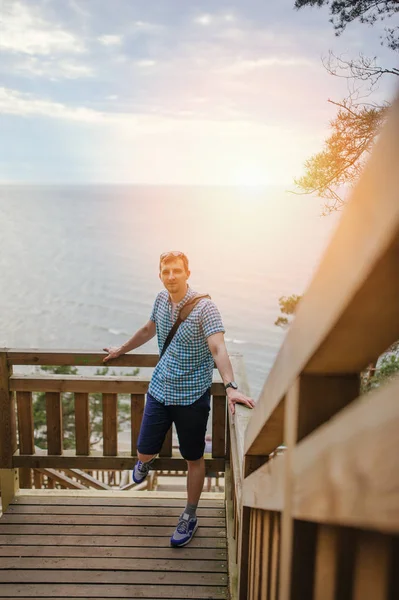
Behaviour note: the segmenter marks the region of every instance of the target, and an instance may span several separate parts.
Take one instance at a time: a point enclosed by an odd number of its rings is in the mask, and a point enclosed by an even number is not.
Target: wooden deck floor
[[[66,497],[19,495],[0,519],[0,598],[30,599],[35,598],[97,598],[189,599],[194,598],[223,599],[228,597],[226,533],[225,511],[223,501],[214,499],[202,500],[198,511],[199,527],[192,542],[186,548],[172,549],[168,543],[184,503],[183,499],[136,497]]]

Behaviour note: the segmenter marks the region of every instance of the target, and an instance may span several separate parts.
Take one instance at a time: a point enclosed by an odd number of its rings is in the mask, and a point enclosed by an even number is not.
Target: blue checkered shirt
[[[225,332],[220,314],[214,302],[208,299],[202,299],[195,307],[185,321],[181,323],[170,344],[155,368],[152,376],[148,391],[156,400],[167,405],[190,405],[202,396],[211,385],[212,380],[214,360],[207,344],[207,338],[214,333]],[[177,306],[172,316],[172,307],[169,294],[166,290],[161,291],[156,298],[150,319],[156,323],[156,327],[159,350],[161,352],[168,334],[178,316],[180,308],[197,293],[189,287],[186,295]]]

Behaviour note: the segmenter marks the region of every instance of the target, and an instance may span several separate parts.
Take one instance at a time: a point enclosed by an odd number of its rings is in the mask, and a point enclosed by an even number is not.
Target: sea
[[[159,255],[167,250],[182,250],[189,256],[191,274],[189,283],[196,291],[210,294],[220,310],[226,331],[225,338],[228,352],[242,354],[252,397],[257,399],[284,339],[287,330],[275,325],[281,296],[304,293],[314,274],[339,219],[339,213],[323,218],[320,198],[294,194],[284,187],[216,187],[97,185],[1,185],[0,190],[0,347],[15,348],[64,349],[101,351],[105,347],[121,345],[149,319],[155,297],[162,288],[158,275]],[[137,351],[152,353],[157,351],[155,339]]]

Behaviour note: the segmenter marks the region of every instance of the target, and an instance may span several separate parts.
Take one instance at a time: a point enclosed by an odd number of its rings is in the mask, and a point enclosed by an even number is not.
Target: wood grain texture
[[[104,456],[117,456],[118,452],[117,445],[117,431],[118,427],[117,414],[117,394],[105,393],[102,396],[103,418],[103,450]]]
[[[131,394],[131,452],[132,456],[136,456],[137,452],[137,443],[139,435],[142,420],[144,412],[144,408],[145,398],[144,394]]]
[[[212,458],[221,458],[225,457],[226,451],[226,395],[212,395]]]
[[[63,438],[62,415],[62,402],[60,393],[56,392],[46,392],[45,396],[46,404],[47,439],[48,453],[54,455],[62,455],[63,449]]]
[[[34,434],[33,417],[32,394],[31,392],[17,392],[16,395],[18,422],[19,446],[20,454],[34,454]]]
[[[12,370],[7,361],[7,356],[6,352],[0,352],[0,469],[12,469],[12,457],[17,447],[16,431],[15,412],[15,395],[10,393],[10,379],[12,375]]]
[[[338,227],[311,283],[298,307],[296,315],[262,391],[246,434],[245,453],[254,453],[253,446],[257,444],[257,454],[266,453],[269,435],[268,421],[283,399],[292,382],[302,372],[323,374],[358,373],[399,338],[399,205],[397,195],[399,187],[399,98],[391,108],[389,119],[343,213]]]
[[[292,462],[293,482],[292,498],[293,504],[293,515],[297,518],[312,520],[322,523],[339,524],[378,530],[384,532],[399,533],[399,472],[397,462],[399,454],[399,380],[396,379],[370,394],[357,400],[299,444],[295,449]]]
[[[10,377],[10,391],[17,391],[69,392],[94,393],[106,393],[143,394],[147,392],[149,384],[149,377],[129,376],[124,376],[114,377],[104,376],[88,377],[72,375],[50,375],[42,376],[17,375]],[[211,392],[217,395],[222,395],[224,391],[223,383],[212,383]]]
[[[181,510],[182,501],[160,498],[149,498],[150,506],[139,498],[115,498],[123,502],[119,504],[111,497],[70,498],[57,495],[52,506],[49,496],[44,497],[47,503],[45,512],[40,504],[28,504],[34,497],[22,496],[23,503],[13,502],[11,509],[0,520],[0,598],[52,598],[140,598],[153,599],[228,598],[228,584],[225,515],[223,502],[206,500],[207,507],[198,510],[200,526],[189,546],[177,550],[170,547],[169,540]],[[123,511],[141,509],[141,515],[126,515]],[[62,513],[66,508],[75,510],[75,514]],[[93,509],[93,514],[85,510],[80,514],[80,509]],[[111,508],[111,514],[103,513]],[[40,509],[40,513],[31,512]]]
[[[81,393],[77,392],[74,394],[75,410],[75,426],[76,448],[76,455],[90,455],[90,424],[89,401],[89,397],[87,393]]]

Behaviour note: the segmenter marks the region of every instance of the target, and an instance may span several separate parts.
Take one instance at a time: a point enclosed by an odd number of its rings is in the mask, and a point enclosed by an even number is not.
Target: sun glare
[[[265,168],[263,166],[252,164],[244,164],[239,167],[236,172],[234,177],[234,181],[236,185],[245,186],[258,186],[267,185],[270,181]]]

